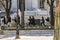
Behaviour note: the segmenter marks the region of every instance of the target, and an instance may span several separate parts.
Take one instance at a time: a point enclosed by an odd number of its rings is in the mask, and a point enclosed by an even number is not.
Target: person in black
[[[46,21],[49,22],[49,17],[47,17]]]
[[[29,19],[29,25],[31,25],[32,24],[31,17],[30,15],[28,21]]]
[[[16,15],[15,19],[14,19],[16,24],[20,26],[21,26],[20,23],[20,16],[18,15]]]
[[[4,16],[4,21],[3,19],[4,24],[6,24],[6,20]]]
[[[32,24],[34,27],[35,23],[35,19],[33,15],[31,21],[32,19]]]
[[[19,26],[20,24],[20,19],[19,15],[17,16],[18,20],[17,19]]]
[[[45,25],[45,21],[43,15],[42,17],[42,25],[46,26]]]
[[[11,17],[9,17],[8,20],[8,27],[12,26],[11,25]]]
[[[11,17],[9,17],[8,20],[8,22],[11,22]]]
[[[15,22],[16,23],[17,23],[16,16],[14,20]]]

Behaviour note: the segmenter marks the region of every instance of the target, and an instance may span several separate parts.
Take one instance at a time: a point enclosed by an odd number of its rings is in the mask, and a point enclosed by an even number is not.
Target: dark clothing
[[[31,19],[27,19],[29,20],[29,25],[33,24],[32,23],[32,20]]]
[[[4,16],[4,21],[3,19],[4,24],[6,24],[6,20]]]
[[[35,25],[35,20],[33,16],[31,19],[31,15],[28,20],[29,20],[29,25]]]
[[[32,25],[35,25],[35,19],[31,19],[32,21]]]
[[[35,25],[35,20],[33,19],[29,19],[29,25]]]
[[[47,18],[46,21],[49,22],[49,18]]]
[[[42,19],[42,23],[45,27],[45,21],[43,16]]]
[[[11,17],[9,17],[8,20],[8,22],[11,22]]]
[[[18,24],[20,24],[20,17],[18,15],[17,20],[18,18]]]
[[[17,21],[16,16],[14,20],[17,24]]]
[[[32,23],[31,17],[30,15],[28,21],[29,19],[29,25],[33,24]]]
[[[18,16],[16,16],[15,19],[14,19],[17,24],[20,24],[20,17]]]
[[[45,23],[44,19],[42,19],[42,23]]]

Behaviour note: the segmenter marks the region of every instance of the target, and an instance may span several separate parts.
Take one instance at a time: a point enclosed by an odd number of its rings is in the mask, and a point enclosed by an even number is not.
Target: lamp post
[[[16,30],[16,39],[19,39],[19,31],[18,26],[19,28],[18,19],[19,21],[18,16],[18,0],[17,1],[17,21],[16,25],[17,23]]]
[[[1,9],[0,11],[0,34],[3,34],[3,31],[1,27]]]

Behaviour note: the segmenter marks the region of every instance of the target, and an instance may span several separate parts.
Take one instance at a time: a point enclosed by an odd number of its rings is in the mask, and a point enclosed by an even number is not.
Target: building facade
[[[49,12],[50,10],[50,8],[48,4],[47,5],[47,0],[25,0],[24,3],[25,3],[24,8],[25,8],[24,11],[25,9],[24,14],[26,16],[34,16],[39,19],[42,17],[40,16],[50,16]],[[11,11],[17,12],[17,0],[13,0],[12,1],[12,6]],[[21,4],[22,0],[18,0],[19,1],[18,4],[20,10],[19,14],[21,15]],[[2,11],[4,11],[4,9],[5,8],[0,8],[3,9]],[[16,12],[16,14],[17,14],[17,13]]]
[[[38,15],[41,16],[49,16],[49,13],[50,9],[48,8],[50,8],[48,4],[47,5],[47,0],[25,0],[25,14],[28,15],[26,14],[30,15],[30,14],[34,16],[36,14],[38,17]],[[31,13],[35,13],[34,15]],[[33,11],[34,12],[32,12],[32,11]]]

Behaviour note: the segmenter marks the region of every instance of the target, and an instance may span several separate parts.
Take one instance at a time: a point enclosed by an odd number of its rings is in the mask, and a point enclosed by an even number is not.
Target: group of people
[[[35,20],[34,16],[29,16],[29,20],[28,18],[29,22],[29,25],[35,25]]]
[[[29,20],[28,18],[29,22],[29,25],[35,25],[36,23],[35,24],[35,20],[34,16],[29,16]],[[47,17],[47,19],[44,19],[43,15],[41,21],[41,26],[44,26],[42,25],[47,26],[45,24],[45,20],[48,22],[49,22],[49,17]]]
[[[4,20],[4,24],[8,24],[6,23],[8,22],[6,21],[11,22],[11,17],[9,17],[7,21],[6,20],[6,18],[5,16],[3,22]]]
[[[28,18],[29,22],[29,25],[33,25],[34,27],[35,23],[36,25],[34,16],[29,16],[29,20]],[[49,22],[49,17],[47,17],[47,19],[44,19],[44,17],[42,15],[41,26],[43,25],[46,26],[45,24],[45,20],[48,22]],[[20,17],[18,16],[16,16],[14,20],[16,23],[20,25]],[[8,20],[8,25],[10,25],[11,21],[11,17],[9,17]],[[7,24],[6,17],[4,17],[4,21],[3,19],[4,24]]]
[[[11,24],[11,17],[8,17],[8,21],[6,17],[7,16],[3,17],[3,21],[4,25],[7,25],[8,23],[8,26],[11,26],[10,22]]]
[[[7,16],[3,17],[3,21],[4,25],[12,26],[11,25],[11,17],[8,17],[8,20],[6,20],[7,18],[5,17]],[[14,20],[14,22],[15,22],[20,25],[20,17],[18,16],[16,16]]]

